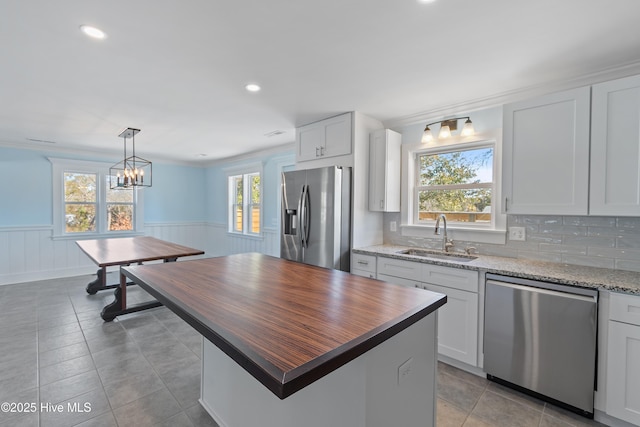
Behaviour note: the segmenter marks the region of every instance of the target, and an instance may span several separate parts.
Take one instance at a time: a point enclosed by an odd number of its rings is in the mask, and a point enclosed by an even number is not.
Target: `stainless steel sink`
[[[446,260],[461,262],[468,262],[477,259],[477,256],[461,254],[457,253],[447,253],[443,252],[426,250],[422,249],[408,249],[396,252],[399,254],[403,254],[428,258]]]

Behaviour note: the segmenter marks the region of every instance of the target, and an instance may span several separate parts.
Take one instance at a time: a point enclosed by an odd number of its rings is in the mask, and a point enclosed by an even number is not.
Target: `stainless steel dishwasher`
[[[524,391],[593,419],[593,405],[595,385],[597,339],[597,290],[567,286],[518,278],[487,274],[485,294],[484,355],[484,369],[489,379],[510,387]]]

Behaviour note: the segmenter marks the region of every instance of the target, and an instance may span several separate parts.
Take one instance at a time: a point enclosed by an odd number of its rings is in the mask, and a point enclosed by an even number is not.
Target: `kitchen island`
[[[396,286],[334,270],[321,268],[258,254],[240,254],[231,256],[176,263],[121,268],[123,274],[141,286],[204,335],[201,403],[221,427],[276,426],[284,427],[307,426],[381,427],[390,425],[417,426],[435,425],[436,375],[436,310],[446,302],[446,295]]]

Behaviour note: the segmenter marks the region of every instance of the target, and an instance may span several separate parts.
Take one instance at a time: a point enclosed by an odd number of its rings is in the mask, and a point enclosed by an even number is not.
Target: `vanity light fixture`
[[[78,28],[86,35],[92,38],[99,39],[101,40],[106,38],[106,33],[103,31],[95,27],[88,25],[82,25]]]
[[[440,124],[440,129],[438,135],[438,139],[445,139],[451,137],[452,133],[450,132],[457,130],[457,126],[458,120],[466,119],[466,120],[460,134],[462,136],[472,136],[475,132],[470,117],[466,116],[464,117],[455,118],[429,123],[425,128],[422,136],[421,143],[427,143],[433,141],[434,138],[430,127],[436,124]]]
[[[152,187],[152,162],[135,155],[135,136],[141,129],[127,128],[118,136],[124,138],[124,160],[110,167],[109,172],[109,179],[110,189],[122,189],[140,187]],[[127,158],[127,138],[132,138],[132,155]]]

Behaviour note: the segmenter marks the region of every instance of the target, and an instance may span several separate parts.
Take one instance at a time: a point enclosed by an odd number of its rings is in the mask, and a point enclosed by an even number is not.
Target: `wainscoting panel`
[[[74,240],[52,240],[53,226],[34,226],[32,227],[0,227],[0,285],[88,274],[94,274],[98,267],[79,249]],[[227,255],[245,252],[258,252],[279,257],[279,237],[277,229],[264,229],[262,237],[256,238],[228,233],[225,224],[199,223],[154,223],[145,225],[145,235],[203,250],[206,255],[187,258],[192,259]]]
[[[94,273],[96,269],[95,265],[82,253],[73,240],[52,240],[53,226],[37,226],[31,227],[0,228],[0,285],[14,283]]]

